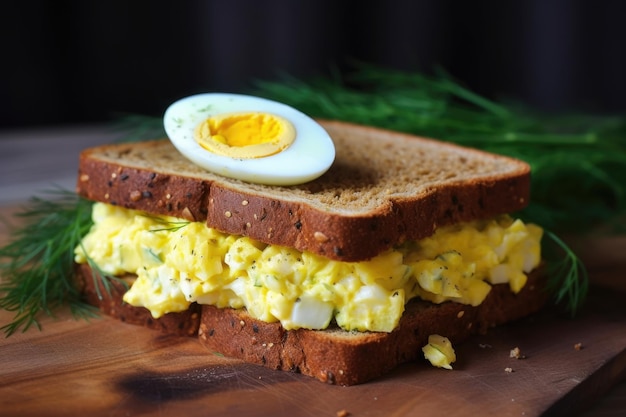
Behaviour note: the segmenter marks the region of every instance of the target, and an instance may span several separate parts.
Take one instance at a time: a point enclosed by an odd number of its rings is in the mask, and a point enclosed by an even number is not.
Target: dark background
[[[626,106],[626,1],[592,0],[444,1],[430,0],[400,1],[279,0],[165,1],[74,1],[5,1],[0,12],[1,57],[0,66],[0,128],[106,121],[123,113],[161,115],[169,103],[185,95],[206,91],[249,92],[254,79],[275,80],[283,72],[301,78],[348,70],[352,59],[403,70],[417,70],[427,73],[439,65],[472,90],[494,99],[514,99],[544,111],[581,111],[597,113],[624,113]]]

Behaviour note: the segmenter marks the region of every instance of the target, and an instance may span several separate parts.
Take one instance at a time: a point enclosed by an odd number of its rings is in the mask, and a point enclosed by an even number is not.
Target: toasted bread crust
[[[128,323],[141,325],[171,334],[190,336],[198,335],[199,341],[211,351],[274,369],[301,373],[331,384],[346,385],[360,384],[381,376],[399,365],[422,357],[421,349],[427,342],[429,334],[438,334],[448,337],[453,344],[458,344],[474,334],[485,333],[489,328],[524,317],[541,309],[548,297],[540,269],[531,273],[527,285],[517,294],[512,293],[507,284],[495,285],[483,303],[477,307],[450,302],[437,305],[429,302],[414,300],[408,303],[398,328],[389,333],[365,332],[346,332],[335,327],[322,331],[301,329],[287,331],[278,323],[268,323],[252,318],[244,310],[224,309],[193,304],[188,312],[167,314],[159,319],[153,319],[147,309],[129,306],[122,299],[125,288],[117,283],[109,296],[102,288],[103,298],[97,297],[90,267],[84,264],[76,266],[76,273],[86,300],[106,314]]]
[[[110,145],[89,149],[81,153],[77,186],[78,194],[90,200],[100,201],[155,214],[169,215],[195,221],[206,221],[208,226],[227,233],[245,235],[266,243],[292,247],[341,261],[356,261],[368,259],[401,242],[429,236],[439,226],[518,211],[527,205],[530,189],[530,168],[524,162],[454,145],[385,130],[339,122],[321,122],[334,140],[337,152],[335,163],[325,175],[307,184],[288,187],[264,186],[226,178],[204,171],[182,157],[168,141]]]

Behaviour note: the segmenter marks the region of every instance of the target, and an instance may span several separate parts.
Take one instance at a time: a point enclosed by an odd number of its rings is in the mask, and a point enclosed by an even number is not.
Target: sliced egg
[[[323,127],[310,117],[287,105],[258,97],[237,94],[207,93],[190,96],[174,102],[164,113],[164,128],[170,140],[180,153],[192,162],[205,169],[220,175],[249,182],[271,185],[293,185],[308,182],[324,174],[331,166],[335,157],[335,148],[332,140]]]

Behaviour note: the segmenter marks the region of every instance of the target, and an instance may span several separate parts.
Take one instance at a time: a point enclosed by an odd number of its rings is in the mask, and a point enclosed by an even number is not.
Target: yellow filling
[[[448,369],[452,369],[452,365],[450,365],[456,361],[456,354],[452,345],[448,338],[435,334],[429,336],[427,345],[425,345],[422,349],[424,356],[433,366]]]
[[[472,222],[438,229],[433,236],[420,241],[407,243],[364,262],[340,262],[290,248],[263,244],[247,237],[229,235],[207,228],[205,224],[168,217],[157,218],[138,212],[96,202],[93,211],[94,226],[76,250],[76,262],[85,262],[88,256],[105,272],[116,275],[130,272],[139,276],[123,298],[130,305],[147,307],[156,319],[166,313],[186,310],[192,302],[220,307],[246,308],[253,317],[268,322],[279,321],[286,329],[303,328],[325,329],[333,319],[345,330],[391,331],[397,326],[406,302],[415,297],[439,303],[449,300],[470,305],[479,305],[489,293],[492,284],[507,283],[513,292],[518,292],[526,283],[527,274],[539,264],[542,228],[503,215],[493,220]]]
[[[194,133],[196,141],[204,148],[213,153],[219,155],[242,159],[259,158],[279,153],[291,145],[295,139],[296,132],[292,124],[284,118],[268,113],[227,113],[213,116],[200,123],[196,128]]]

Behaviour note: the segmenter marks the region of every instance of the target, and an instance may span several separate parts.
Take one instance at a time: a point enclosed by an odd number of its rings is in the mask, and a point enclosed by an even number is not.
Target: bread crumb
[[[246,200],[242,200],[241,204],[242,206],[246,206],[250,203]]]
[[[515,371],[512,368],[508,367],[503,370],[508,373],[512,373]]]
[[[522,354],[520,349],[518,348],[520,347],[514,347],[510,352],[510,356],[511,358],[520,359],[525,359],[526,357],[526,356]]]
[[[224,216],[228,218],[232,217],[232,213],[229,211],[225,211],[224,214]]]
[[[341,410],[336,412],[337,417],[348,417],[350,414],[347,410],[343,409]]]
[[[579,342],[574,345],[574,349],[578,351],[582,350],[583,348],[583,347],[582,343]]]

